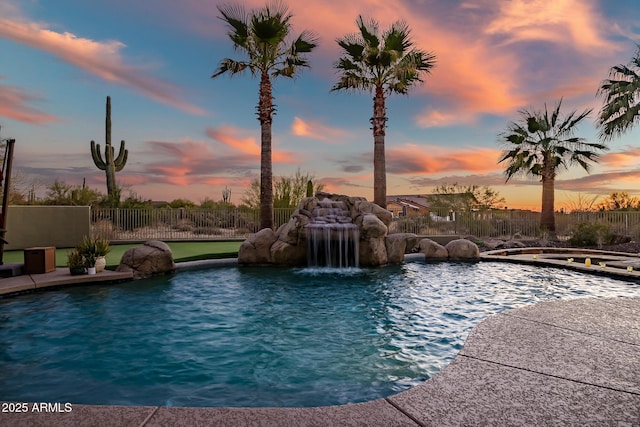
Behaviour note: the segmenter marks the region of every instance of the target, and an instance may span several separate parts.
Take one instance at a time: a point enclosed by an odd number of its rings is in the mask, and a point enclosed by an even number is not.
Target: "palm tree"
[[[317,44],[317,36],[305,30],[292,41],[288,40],[291,30],[291,14],[285,4],[279,1],[271,1],[263,8],[247,13],[242,5],[229,5],[219,6],[220,18],[228,24],[229,30],[228,35],[235,49],[243,53],[246,58],[239,60],[228,58],[223,59],[212,78],[228,73],[232,75],[238,74],[248,69],[253,76],[260,76],[259,100],[257,108],[258,119],[261,125],[261,158],[260,203],[261,228],[273,228],[272,139],[272,121],[275,110],[273,100],[271,78],[282,77],[294,78],[300,68],[310,66],[304,54],[310,53]]]
[[[386,177],[385,154],[386,97],[392,93],[407,94],[409,88],[416,83],[423,82],[421,78],[423,73],[428,73],[435,64],[435,55],[415,48],[410,36],[410,29],[404,21],[395,22],[388,30],[380,34],[377,21],[371,20],[365,22],[362,16],[358,16],[356,23],[360,32],[348,35],[336,41],[344,51],[335,66],[341,73],[339,81],[333,86],[332,91],[349,90],[374,93],[373,117],[371,118],[374,141],[374,203],[386,208]]]
[[[506,161],[508,165],[505,172],[507,182],[515,175],[522,174],[541,178],[542,184],[542,198],[541,229],[547,231],[552,239],[556,239],[555,228],[554,203],[554,186],[556,175],[561,167],[567,168],[572,164],[577,164],[589,173],[589,162],[597,162],[599,155],[595,150],[608,150],[605,145],[598,143],[589,143],[583,138],[573,136],[576,126],[591,113],[592,109],[586,110],[579,115],[574,111],[566,116],[561,116],[560,111],[562,100],[560,100],[550,115],[545,104],[544,112],[523,110],[519,112],[523,120],[509,124],[506,132],[501,134],[501,140],[506,144],[506,149],[498,163]]]
[[[601,141],[611,140],[613,137],[620,136],[640,122],[640,44],[635,56],[628,65],[617,65],[611,68],[609,74],[609,79],[604,80],[598,91],[598,95],[604,95],[605,103],[600,112],[596,123],[600,129],[599,134]]]

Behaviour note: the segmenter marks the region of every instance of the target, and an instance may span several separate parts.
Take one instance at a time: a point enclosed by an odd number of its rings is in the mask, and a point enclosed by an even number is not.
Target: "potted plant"
[[[96,265],[95,267],[96,262],[96,258],[94,254],[93,253],[89,253],[84,256],[85,262],[85,266],[87,267],[87,271],[89,275],[93,275],[96,274]]]
[[[91,256],[93,262],[90,267],[96,267],[96,272],[100,272],[103,271],[106,265],[106,256],[110,251],[109,241],[100,237],[93,238],[85,235],[77,247],[77,250],[87,258],[87,257]]]
[[[69,268],[71,275],[80,275],[85,274],[85,261],[84,256],[76,249],[67,252],[67,264]]]

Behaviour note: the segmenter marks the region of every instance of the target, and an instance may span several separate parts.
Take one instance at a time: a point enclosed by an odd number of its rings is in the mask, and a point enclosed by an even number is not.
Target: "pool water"
[[[507,309],[546,300],[592,296],[637,296],[640,292],[638,284],[557,269],[500,263],[410,263],[382,268],[328,272],[314,269],[214,268],[109,286],[94,285],[0,299],[0,400],[86,404],[250,407],[261,406],[318,406],[362,402],[398,393],[431,377],[454,359],[471,329],[487,316]]]

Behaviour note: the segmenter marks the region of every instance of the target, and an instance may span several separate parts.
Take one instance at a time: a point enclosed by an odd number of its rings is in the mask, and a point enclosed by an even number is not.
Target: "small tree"
[[[631,196],[626,192],[611,192],[609,196],[596,205],[596,208],[601,211],[611,211],[632,210],[636,210],[640,209],[640,200],[636,197]]]
[[[465,186],[457,183],[451,184],[445,183],[433,189],[432,194],[427,196],[431,208],[440,211],[452,211],[456,212],[478,210],[499,209],[503,207],[505,203],[505,199],[495,190],[488,186],[471,185]]]
[[[94,189],[87,187],[83,180],[83,184],[74,186],[63,181],[56,179],[52,184],[47,187],[46,197],[43,204],[52,205],[63,205],[86,206],[95,206],[102,200],[103,196],[101,193]]]
[[[282,176],[275,179],[273,184],[274,204],[274,208],[295,208],[307,194],[307,186],[309,181],[313,182],[314,176],[307,173],[303,173],[298,169],[292,176]],[[242,200],[244,204],[250,207],[255,208],[259,207],[260,182],[255,178],[251,183],[251,187],[246,192]],[[313,193],[324,190],[324,184],[312,185],[314,189]]]

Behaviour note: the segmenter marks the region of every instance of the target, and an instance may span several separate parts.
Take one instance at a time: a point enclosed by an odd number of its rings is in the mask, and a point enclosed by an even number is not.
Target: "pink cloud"
[[[608,65],[615,46],[606,39],[607,34],[616,31],[614,25],[603,20],[594,0],[560,0],[550,3],[546,0],[469,0],[462,2],[363,0],[356,2],[332,0],[308,0],[304,5],[290,4],[295,34],[303,30],[315,31],[321,36],[319,46],[311,56],[311,72],[334,82],[336,77],[333,65],[341,52],[335,39],[356,32],[355,19],[359,14],[376,19],[383,30],[396,20],[407,20],[417,47],[436,53],[437,65],[425,79],[425,85],[411,92],[426,100],[423,108],[415,113],[416,124],[423,127],[444,126],[475,122],[481,114],[509,115],[533,102],[593,93],[597,84],[604,76],[600,75]],[[197,0],[181,2],[179,8],[167,0],[158,0],[163,5],[153,12],[168,22],[179,23],[179,29],[222,39],[229,44],[224,25],[213,26],[209,23],[217,20],[218,12],[211,4]],[[556,61],[551,57],[543,62],[532,59],[516,46],[516,41],[553,43],[567,54],[587,59]],[[242,3],[247,10],[264,6],[263,0],[247,0]],[[293,124],[302,137],[313,131],[301,126],[310,124],[305,121]],[[579,83],[572,77],[569,84],[555,76],[575,74],[578,69],[580,74]],[[597,57],[591,56],[594,52],[610,52]]]
[[[315,121],[307,121],[295,116],[291,127],[292,133],[297,136],[305,137],[330,142],[338,142],[347,132],[327,126]]]
[[[229,126],[222,126],[218,128],[208,127],[206,133],[208,137],[233,149],[249,155],[254,156],[258,163],[260,159],[261,148],[256,138],[244,136],[245,132]],[[281,163],[296,164],[297,161],[291,152],[279,150],[272,145],[272,158],[273,162]]]
[[[485,29],[488,34],[498,34],[505,35],[509,43],[532,40],[538,41],[543,40],[558,44],[567,44],[587,52],[616,48],[604,38],[599,30],[601,26],[601,20],[597,18],[596,2],[592,0],[555,0],[551,2],[544,0],[513,0],[499,3],[499,13]]]
[[[353,176],[353,175],[346,178],[336,177],[324,177],[317,180],[317,181],[324,186],[324,191],[333,192],[344,192],[349,193],[352,191],[340,190],[344,188],[368,188],[372,186],[373,180],[373,174],[371,173],[364,174]]]
[[[243,131],[230,127],[208,128],[205,133],[215,141],[221,144],[216,145],[207,142],[187,140],[179,142],[155,141],[149,141],[150,151],[143,156],[149,160],[145,166],[145,174],[152,177],[155,184],[160,182],[180,186],[185,186],[208,183],[215,185],[231,181],[235,183],[249,181],[249,176],[260,170],[260,148],[255,139],[241,135]],[[292,153],[274,150],[273,157],[274,162],[296,164]]]
[[[607,166],[612,167],[617,167],[636,166],[638,163],[638,158],[640,155],[640,147],[627,147],[625,151],[607,153],[600,156],[600,163]]]
[[[386,158],[387,173],[400,174],[409,174],[424,173],[431,174],[456,171],[475,172],[493,172],[502,169],[497,163],[501,151],[487,148],[477,148],[465,150],[446,151],[436,148],[425,149],[414,144],[406,144],[405,146],[387,149]]]
[[[46,28],[39,23],[14,21],[4,18],[0,18],[0,37],[50,53],[60,59],[104,80],[129,87],[154,100],[177,108],[195,115],[207,115],[204,110],[180,99],[176,94],[177,88],[167,83],[154,78],[139,68],[126,64],[120,52],[125,46],[122,42],[112,40],[101,42],[77,36],[69,32],[59,33]]]
[[[17,87],[0,84],[0,115],[11,119],[27,123],[40,124],[58,121],[58,118],[40,111],[27,104],[38,98],[26,93]]]

